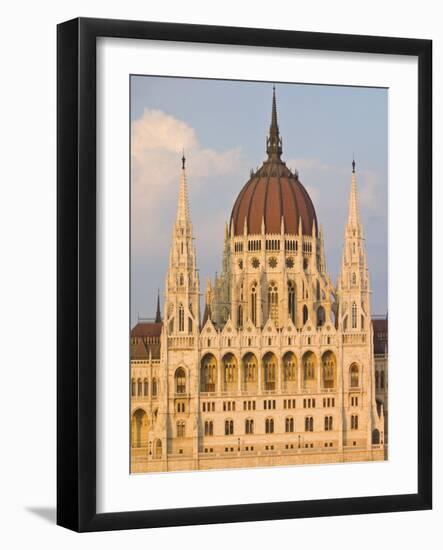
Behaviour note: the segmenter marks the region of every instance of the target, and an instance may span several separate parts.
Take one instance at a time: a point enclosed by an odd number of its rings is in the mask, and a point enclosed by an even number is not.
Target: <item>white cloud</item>
[[[187,175],[194,188],[212,185],[214,177],[227,175],[237,170],[243,160],[240,148],[222,151],[201,147],[194,129],[185,122],[159,110],[145,110],[142,116],[131,124],[131,176],[132,206],[131,216],[132,220],[132,244],[136,251],[141,249],[153,251],[158,246],[165,247],[164,239],[157,239],[159,231],[167,231],[170,236],[171,209],[175,211],[180,173],[182,151],[184,148],[187,161]]]

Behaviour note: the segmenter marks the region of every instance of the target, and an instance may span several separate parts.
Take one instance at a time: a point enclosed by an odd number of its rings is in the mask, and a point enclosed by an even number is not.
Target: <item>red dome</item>
[[[314,206],[305,188],[298,179],[298,175],[291,172],[281,159],[282,147],[282,141],[279,135],[275,96],[274,89],[272,109],[272,117],[267,146],[268,158],[257,172],[252,174],[250,179],[242,189],[235,202],[231,216],[231,225],[235,236],[243,235],[246,220],[247,228],[247,234],[262,234],[262,221],[264,221],[265,234],[280,234],[282,218],[284,223],[284,230],[286,234],[298,234],[300,217],[303,235],[312,235],[313,224],[314,220],[316,233],[318,225]]]
[[[302,224],[302,234],[307,235],[312,235],[313,222],[315,221],[316,233],[318,225],[314,206],[306,190],[295,175],[281,162],[277,163],[266,161],[260,169],[251,178],[242,189],[234,205],[231,216],[231,224],[235,236],[243,235],[246,219],[247,227],[247,234],[262,234],[262,221],[264,221],[265,234],[279,234],[281,230],[281,222],[283,217],[285,234],[298,234],[300,217]]]

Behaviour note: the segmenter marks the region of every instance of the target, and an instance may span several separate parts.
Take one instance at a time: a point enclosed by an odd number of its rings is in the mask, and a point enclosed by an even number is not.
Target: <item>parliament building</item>
[[[182,161],[177,207],[165,283],[163,317],[159,297],[155,322],[138,322],[131,332],[131,473],[141,472],[262,467],[285,465],[383,460],[387,458],[388,319],[371,317],[371,291],[362,224],[360,220],[355,162],[351,163],[348,217],[345,224],[341,270],[335,286],[326,271],[323,233],[311,200],[296,171],[291,171],[283,160],[274,89],[270,129],[266,144],[267,158],[239,192],[225,228],[222,268],[215,280],[206,282],[203,316],[200,310],[200,287],[187,192],[185,157]]]

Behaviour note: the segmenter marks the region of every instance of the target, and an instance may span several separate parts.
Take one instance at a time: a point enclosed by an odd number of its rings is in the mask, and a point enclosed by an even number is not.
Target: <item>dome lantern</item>
[[[318,225],[314,206],[305,188],[299,180],[297,171],[292,172],[281,159],[282,149],[282,140],[280,136],[277,117],[276,95],[273,87],[271,122],[266,150],[268,156],[260,168],[251,174],[249,180],[240,192],[234,204],[231,215],[230,225],[233,229],[232,236],[270,234],[280,234],[283,226],[286,234],[298,235],[300,231],[307,236],[312,236],[313,227],[316,235]]]

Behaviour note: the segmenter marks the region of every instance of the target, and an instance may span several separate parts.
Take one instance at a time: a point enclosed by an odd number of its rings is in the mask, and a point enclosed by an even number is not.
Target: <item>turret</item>
[[[353,160],[347,224],[345,229],[341,271],[338,279],[337,288],[339,299],[339,323],[344,331],[363,331],[369,329],[371,316],[370,309],[370,287],[362,225],[360,220],[355,165],[355,160]]]

